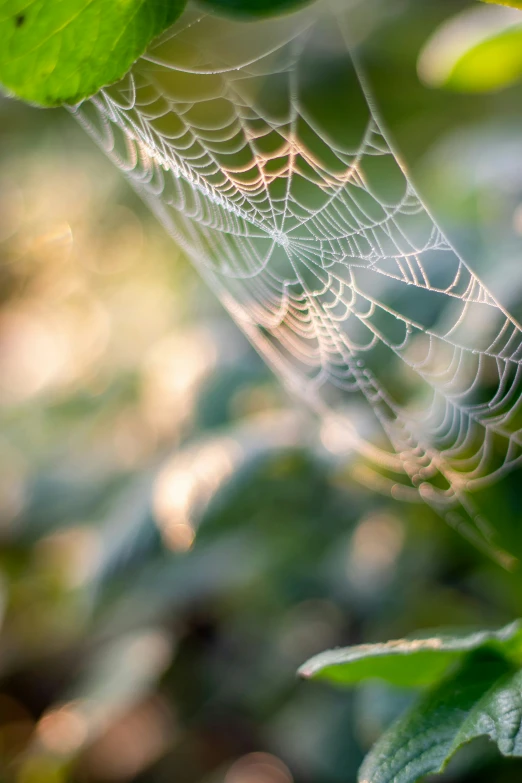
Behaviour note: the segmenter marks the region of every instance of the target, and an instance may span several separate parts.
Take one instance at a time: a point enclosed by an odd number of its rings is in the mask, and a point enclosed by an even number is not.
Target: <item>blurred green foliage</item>
[[[519,9],[522,8],[522,2],[519,0],[482,0],[482,2],[500,5],[502,5]]]
[[[424,47],[419,60],[419,74],[428,85],[460,92],[486,92],[504,89],[522,78],[522,13],[518,10],[501,7],[476,6],[454,16],[437,28]]]
[[[80,129],[61,111],[43,113],[4,99],[0,105],[0,395],[2,406],[1,541],[0,778],[17,783],[92,781],[271,783],[350,783],[369,747],[410,701],[410,694],[370,682],[351,694],[295,680],[296,667],[326,647],[377,641],[439,626],[500,626],[522,613],[520,572],[508,573],[464,541],[422,504],[398,502],[366,485],[360,464],[331,452],[318,422],[296,409],[199,280],[177,248]],[[375,0],[354,6],[354,34],[381,112],[421,192],[455,244],[511,312],[521,315],[522,187],[522,94],[517,84],[498,94],[460,95],[428,89],[419,80],[415,66],[422,47],[439,24],[470,2],[391,3]],[[490,747],[472,745],[440,779],[462,783],[517,783],[522,764],[498,759]],[[483,502],[515,550],[521,543],[519,473],[486,492]]]

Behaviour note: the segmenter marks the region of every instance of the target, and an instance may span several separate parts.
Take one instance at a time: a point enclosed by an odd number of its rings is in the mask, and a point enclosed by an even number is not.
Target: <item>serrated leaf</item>
[[[121,78],[144,51],[151,40],[174,22],[183,10],[186,0],[71,0],[0,0],[0,83],[17,97],[42,106],[54,106],[64,103],[74,104],[98,91],[102,87]]]
[[[447,670],[473,651],[481,650],[496,653],[515,663],[522,662],[522,626],[519,620],[497,631],[486,631],[457,635],[438,634],[424,638],[396,640],[377,644],[368,644],[326,651],[310,659],[299,670],[300,677],[322,679],[335,683],[349,686],[366,679],[381,679],[399,687],[426,687],[440,680]]]
[[[298,8],[311,2],[313,0],[202,0],[202,4],[211,11],[217,14],[246,19],[255,19],[289,13],[298,9]]]
[[[516,3],[505,3],[509,8],[498,5],[480,6],[464,11],[443,24],[432,36],[423,49],[419,58],[418,69],[420,78],[430,86],[463,92],[487,92],[506,88],[522,78],[522,15],[519,10],[514,10]]]
[[[399,718],[374,746],[361,766],[358,777],[359,783],[414,783],[426,775],[442,772],[451,758],[461,746],[478,737],[486,736],[495,742],[503,756],[522,756],[522,672],[503,656],[483,650],[469,654],[453,674],[426,694],[404,717]]]

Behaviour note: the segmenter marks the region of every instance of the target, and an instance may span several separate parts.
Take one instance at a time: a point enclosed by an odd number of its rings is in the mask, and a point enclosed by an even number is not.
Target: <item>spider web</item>
[[[125,173],[191,258],[242,329],[289,387],[303,397],[397,494],[407,486],[471,538],[487,540],[491,533],[473,505],[469,492],[506,472],[521,460],[521,330],[452,248],[426,210],[387,141],[348,49],[340,20],[315,11],[255,24],[230,22],[193,11],[156,41],[122,81],[74,109],[79,120]]]

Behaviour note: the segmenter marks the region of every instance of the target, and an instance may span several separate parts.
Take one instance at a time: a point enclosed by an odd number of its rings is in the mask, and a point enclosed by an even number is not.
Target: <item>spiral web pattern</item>
[[[521,331],[451,247],[423,205],[384,136],[348,50],[341,20],[313,11],[263,23],[241,24],[192,12],[159,39],[124,80],[74,109],[78,118],[132,182],[191,258],[244,331],[287,384],[318,410],[335,430],[398,494],[407,486],[470,536],[489,538],[484,522],[475,511],[469,492],[509,470],[521,459]]]

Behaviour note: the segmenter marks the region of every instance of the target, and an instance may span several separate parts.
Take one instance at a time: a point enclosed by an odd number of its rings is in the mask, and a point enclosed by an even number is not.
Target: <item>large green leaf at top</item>
[[[327,651],[315,656],[300,667],[299,672],[301,677],[327,680],[334,683],[349,686],[367,679],[381,679],[399,687],[426,687],[440,680],[450,667],[463,659],[473,651],[485,651],[501,655],[516,665],[522,664],[522,624],[517,621],[497,631],[481,631],[458,635],[436,634],[424,638],[395,640],[382,643],[361,645]]]
[[[241,19],[255,19],[287,13],[297,10],[298,8],[313,1],[311,0],[201,0],[201,4],[211,12]]]
[[[44,106],[53,106],[65,103],[72,104],[95,93],[98,89],[121,78],[144,51],[151,40],[175,21],[183,9],[187,0],[0,0],[0,84],[19,98]]]
[[[359,770],[358,783],[414,783],[426,775],[440,773],[459,748],[476,738],[486,736],[496,743],[501,753],[506,756],[522,756],[522,672],[500,654],[482,652],[471,653],[451,676],[436,686],[385,732],[368,754]]]

